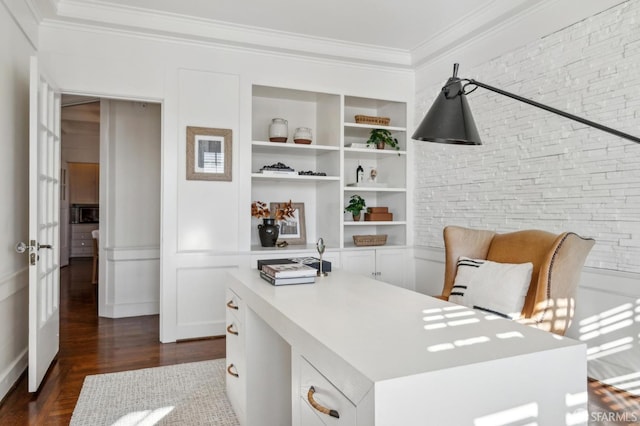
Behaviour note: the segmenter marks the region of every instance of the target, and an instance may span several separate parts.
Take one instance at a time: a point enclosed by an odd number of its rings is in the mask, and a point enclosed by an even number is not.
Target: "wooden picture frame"
[[[226,129],[196,127],[187,126],[187,165],[186,176],[187,180],[228,181],[232,181],[232,129]]]
[[[288,218],[281,220],[276,220],[280,230],[278,238],[278,243],[284,241],[291,245],[306,245],[306,229],[305,218],[304,203],[292,203],[292,207],[294,210],[294,215],[292,218]],[[270,211],[274,212],[282,205],[289,202],[272,202],[270,205]]]

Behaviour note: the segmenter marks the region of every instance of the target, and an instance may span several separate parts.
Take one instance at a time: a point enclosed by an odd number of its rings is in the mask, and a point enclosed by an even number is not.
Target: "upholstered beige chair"
[[[575,307],[575,296],[582,268],[588,254],[595,243],[593,239],[584,238],[574,233],[568,232],[557,235],[539,230],[526,230],[502,234],[490,231],[469,229],[455,226],[449,226],[444,229],[444,236],[446,263],[444,288],[441,298],[448,300],[455,280],[458,260],[460,256],[502,263],[522,263],[531,262],[533,266],[530,283],[519,321],[563,336],[571,322]]]

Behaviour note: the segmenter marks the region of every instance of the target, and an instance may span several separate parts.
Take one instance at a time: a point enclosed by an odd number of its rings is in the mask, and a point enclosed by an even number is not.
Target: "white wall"
[[[100,163],[99,152],[100,152],[99,145],[100,140],[98,131],[94,133],[81,133],[63,134],[62,136],[61,155],[61,162],[95,163]]]
[[[161,339],[165,341],[223,333],[224,317],[222,300],[225,270],[247,263],[251,237],[250,192],[251,84],[278,86],[329,93],[343,93],[355,96],[384,98],[410,102],[414,92],[412,72],[271,54],[256,51],[187,43],[171,39],[155,40],[130,34],[106,33],[81,28],[73,30],[43,25],[41,55],[53,78],[64,92],[106,97],[136,98],[162,102],[161,219]],[[188,125],[231,129],[233,133],[233,182],[186,181],[186,129]]]
[[[101,179],[100,202],[102,211],[100,241],[100,293],[99,316],[120,317],[159,313],[160,273],[160,209],[161,105],[156,103],[107,100],[101,100]]]
[[[28,275],[27,256],[14,251],[15,243],[28,240],[28,173],[28,129],[29,71],[29,57],[35,51],[13,20],[2,2],[0,3],[0,83],[0,143],[3,149],[0,158],[0,168],[2,175],[0,182],[0,199],[5,207],[0,210],[0,399],[2,399],[26,367],[27,363],[28,329]]]
[[[631,321],[620,322],[623,335],[631,338],[631,344],[622,350],[629,356],[599,356],[598,362],[618,363],[624,357],[625,365],[617,372],[640,371],[640,318],[637,313],[640,302],[640,191],[640,145],[489,92],[480,88],[468,97],[484,145],[477,147],[452,146],[415,142],[415,242],[429,252],[442,251],[442,228],[451,224],[504,231],[535,228],[556,232],[572,231],[598,240],[586,263],[587,267],[578,298],[579,315],[569,334],[588,343],[592,355],[620,339],[620,333],[586,337],[579,323],[584,319],[604,314],[617,306],[631,306]],[[637,23],[640,18],[640,2],[629,1],[493,59],[489,57],[481,65],[461,69],[460,75],[488,83],[640,137],[640,34]],[[441,81],[418,93],[416,119],[421,120],[448,75],[442,75]],[[442,288],[443,275],[433,276],[440,269],[418,261],[426,279],[435,281],[419,284],[429,291]],[[600,286],[587,285],[596,273]],[[434,76],[416,76],[423,80]],[[630,279],[636,286],[627,285]]]

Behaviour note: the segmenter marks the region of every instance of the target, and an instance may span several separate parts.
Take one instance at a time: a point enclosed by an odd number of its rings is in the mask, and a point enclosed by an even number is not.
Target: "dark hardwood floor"
[[[0,406],[0,425],[68,425],[85,377],[89,375],[220,358],[225,356],[225,337],[168,344],[159,343],[159,315],[117,319],[97,318],[96,287],[91,282],[91,259],[72,259],[70,266],[61,269],[60,351],[38,393],[30,394],[27,390],[27,378],[24,374],[15,387],[5,398]]]

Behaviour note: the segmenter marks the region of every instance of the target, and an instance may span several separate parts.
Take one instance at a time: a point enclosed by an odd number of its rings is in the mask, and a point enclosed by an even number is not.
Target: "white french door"
[[[61,103],[60,94],[44,77],[38,67],[37,57],[31,57],[30,72],[29,184],[29,242],[27,246],[29,258],[29,351],[28,384],[29,392],[37,391],[48,369],[59,350],[59,319],[60,283],[59,266],[60,162],[61,139],[60,134],[60,117]]]

